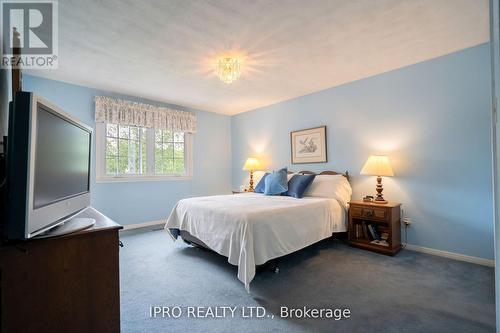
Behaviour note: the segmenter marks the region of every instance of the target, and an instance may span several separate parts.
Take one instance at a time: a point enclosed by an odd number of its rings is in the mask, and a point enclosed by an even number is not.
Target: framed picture
[[[326,130],[326,126],[313,128],[290,132],[291,144],[291,160],[292,164],[313,163],[323,163],[327,162]]]

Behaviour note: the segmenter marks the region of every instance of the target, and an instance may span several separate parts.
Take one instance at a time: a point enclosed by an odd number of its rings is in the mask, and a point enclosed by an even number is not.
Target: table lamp
[[[381,204],[385,204],[389,202],[383,198],[382,194],[383,190],[382,181],[382,176],[394,176],[388,157],[384,155],[373,155],[368,158],[361,171],[361,175],[370,175],[377,176],[377,184],[376,186],[377,196],[374,201],[374,203]]]
[[[250,173],[250,178],[248,191],[253,193],[254,189],[253,172],[257,171],[261,168],[259,160],[256,158],[250,157],[249,159],[248,157],[243,167],[243,170],[251,172]]]

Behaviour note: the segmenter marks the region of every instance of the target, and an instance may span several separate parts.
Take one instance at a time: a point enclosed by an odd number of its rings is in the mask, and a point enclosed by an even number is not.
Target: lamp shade
[[[394,174],[390,164],[387,156],[383,155],[373,155],[368,158],[361,171],[362,176],[363,175],[386,176],[394,176]]]
[[[250,157],[252,158],[247,158],[247,159],[243,167],[243,170],[250,171],[256,171],[260,169],[261,167],[259,160],[256,158],[254,158]]]

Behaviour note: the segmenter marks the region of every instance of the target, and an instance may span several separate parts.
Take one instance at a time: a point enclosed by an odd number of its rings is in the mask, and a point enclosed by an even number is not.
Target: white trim
[[[146,174],[150,175],[154,175],[155,174],[154,169],[155,171],[155,144],[154,146],[155,139],[155,135],[154,130],[146,130],[146,141],[147,139],[146,148]],[[154,144],[147,144],[148,142],[152,142]],[[105,175],[105,173],[102,174]],[[103,141],[105,140],[104,138]]]
[[[98,179],[96,176],[96,183],[110,183],[133,182],[146,182],[155,181],[159,182],[164,181],[187,181],[192,179],[192,176],[185,176],[181,175],[177,176],[174,175],[170,176],[136,176],[131,175],[127,176],[100,176]]]
[[[487,259],[476,257],[455,253],[436,249],[418,246],[417,245],[407,244],[405,249],[418,252],[434,255],[451,259],[472,263],[492,267],[494,267],[494,260]]]
[[[155,221],[150,221],[142,223],[132,224],[128,225],[124,225],[123,230],[130,230],[143,228],[158,225],[162,225],[166,223],[166,220],[153,220]]]

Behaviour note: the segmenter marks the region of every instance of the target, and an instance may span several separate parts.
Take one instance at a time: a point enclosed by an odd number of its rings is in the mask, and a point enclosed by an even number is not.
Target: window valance
[[[125,125],[132,125],[141,127],[163,129],[170,129],[175,131],[184,132],[195,133],[197,128],[197,123],[196,114],[192,112],[181,111],[163,107],[142,103],[130,101],[104,96],[95,96],[95,114],[96,122],[107,123],[111,123]]]

